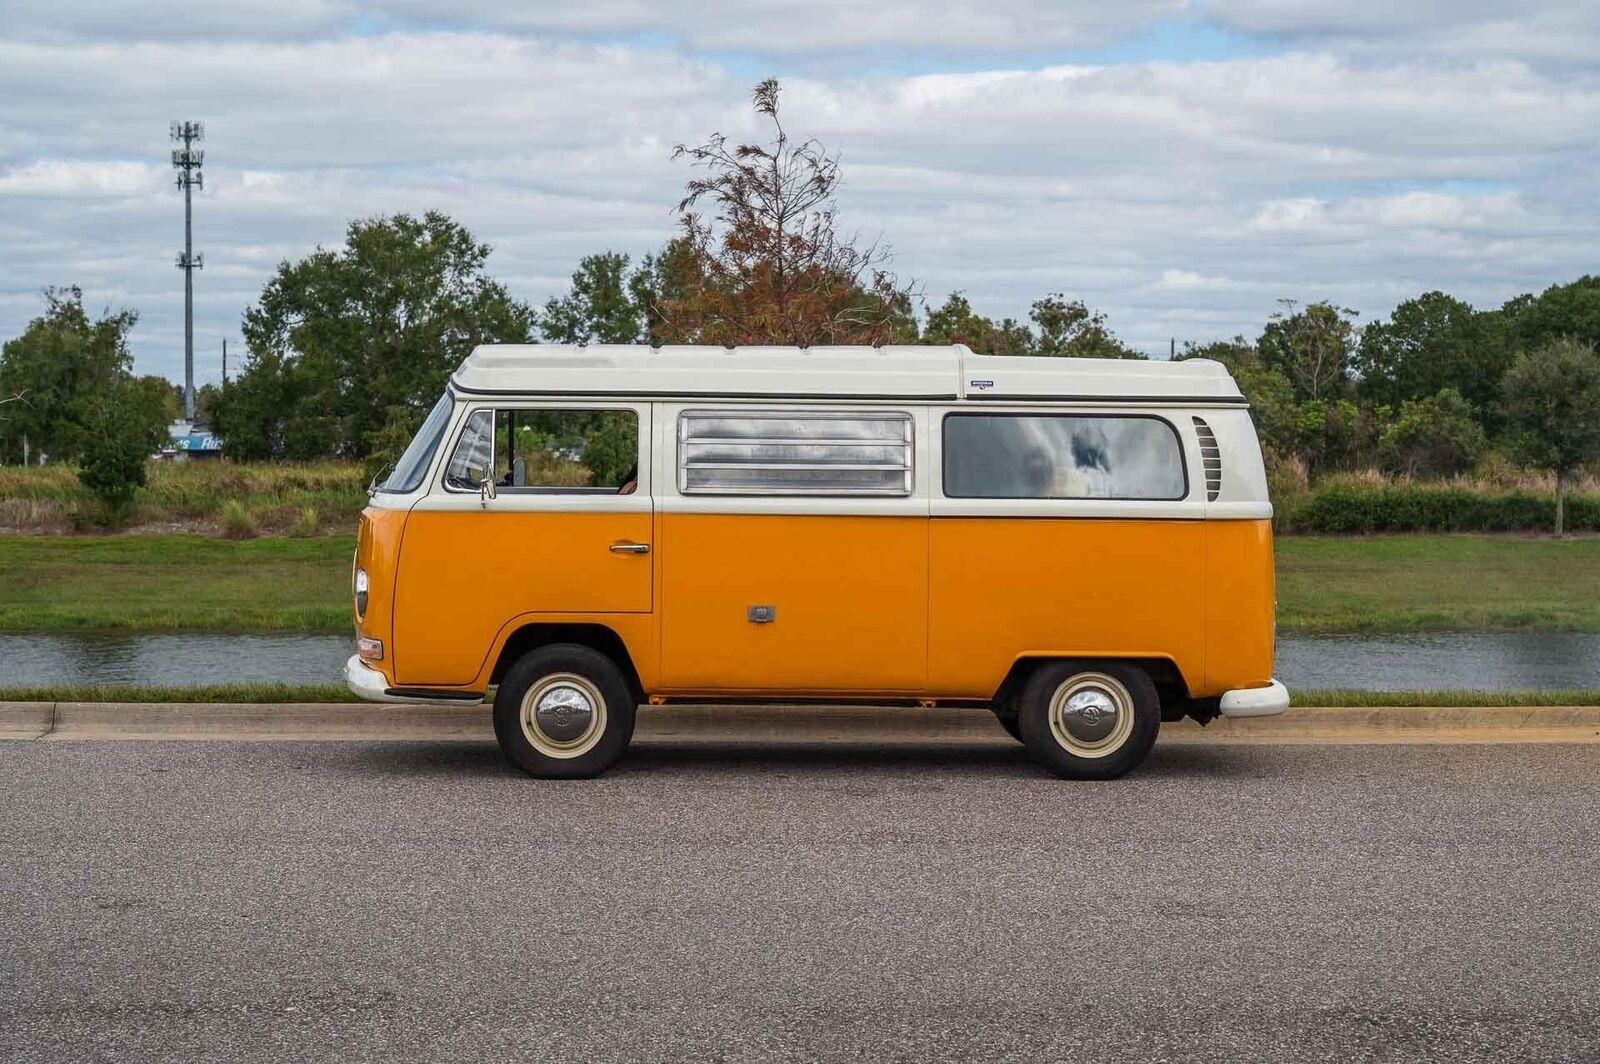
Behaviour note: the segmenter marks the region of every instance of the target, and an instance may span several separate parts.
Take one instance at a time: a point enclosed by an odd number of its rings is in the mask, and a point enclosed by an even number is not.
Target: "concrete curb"
[[[27,739],[42,738],[52,730],[56,703],[0,702],[0,739]]]
[[[1600,707],[1539,706],[1521,707],[1479,707],[1315,707],[1294,709],[1279,717],[1226,719],[1219,718],[1203,729],[1190,720],[1163,727],[1160,741],[1247,743],[1600,743]]]
[[[473,740],[494,738],[485,707],[316,703],[211,704],[207,703],[62,703],[55,704],[54,729],[45,737],[52,740],[81,738],[294,739],[358,740],[362,739]]]
[[[64,703],[0,703],[0,739],[120,739],[492,741],[490,711],[485,707],[291,703],[272,704]],[[1161,743],[1600,743],[1600,707],[1496,707],[1320,708],[1294,709],[1279,718],[1219,719],[1203,729],[1192,721],[1163,725]],[[988,711],[979,709],[890,709],[841,706],[641,706],[635,738],[646,743],[1011,743]]]

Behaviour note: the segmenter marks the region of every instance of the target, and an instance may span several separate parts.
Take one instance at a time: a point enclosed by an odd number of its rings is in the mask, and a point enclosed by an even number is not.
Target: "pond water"
[[[0,635],[0,686],[76,684],[122,684],[188,686],[265,682],[302,684],[342,682],[343,663],[353,651],[353,636],[291,634],[221,635],[194,634],[22,633]]]
[[[1566,633],[1441,633],[1386,636],[1281,637],[1277,647],[1276,672],[1290,689],[1439,690],[1555,690],[1600,688],[1600,634]]]
[[[1561,633],[1459,633],[1365,637],[1343,636],[1280,638],[1276,673],[1289,687],[1388,690],[1475,689],[1494,690],[1600,688],[1600,635]],[[353,649],[351,637],[331,635],[237,635],[65,633],[0,634],[0,686],[75,684],[137,684],[186,686],[252,682],[335,683],[342,681],[342,665]]]

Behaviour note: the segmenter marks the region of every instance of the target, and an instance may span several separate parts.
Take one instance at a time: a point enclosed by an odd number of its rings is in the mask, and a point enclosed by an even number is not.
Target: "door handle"
[[[651,548],[649,544],[629,541],[620,541],[610,545],[609,550],[614,553],[623,554],[648,554]]]

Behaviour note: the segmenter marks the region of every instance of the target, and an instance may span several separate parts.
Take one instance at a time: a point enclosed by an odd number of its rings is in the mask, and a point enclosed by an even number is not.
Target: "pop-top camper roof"
[[[666,398],[768,398],[793,400],[1050,401],[1203,405],[1237,405],[1245,401],[1224,366],[1211,360],[1159,361],[992,356],[976,355],[963,345],[929,346],[747,347],[610,345],[497,345],[477,347],[452,376],[453,387],[462,394]]]

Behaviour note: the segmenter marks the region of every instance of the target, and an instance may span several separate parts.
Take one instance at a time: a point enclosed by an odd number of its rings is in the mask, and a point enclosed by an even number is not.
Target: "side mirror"
[[[391,462],[386,464],[372,476],[367,487],[367,494],[369,499],[376,495],[380,487],[387,479],[395,464]]]
[[[482,507],[486,508],[489,501],[495,499],[497,494],[496,487],[492,475],[486,475],[479,484],[480,499],[480,503]]]

